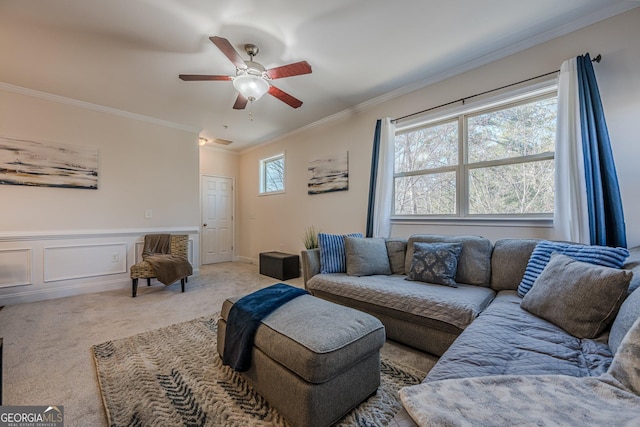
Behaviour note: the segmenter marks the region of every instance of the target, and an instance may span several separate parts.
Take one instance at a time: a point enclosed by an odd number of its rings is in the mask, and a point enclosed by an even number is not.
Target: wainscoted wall
[[[129,276],[129,267],[140,260],[143,248],[144,235],[150,233],[189,234],[188,257],[194,268],[194,275],[199,274],[199,230],[195,227],[175,228],[55,232],[33,233],[29,232],[21,233],[0,234],[0,306],[116,289],[122,289],[126,295],[130,295],[131,283]]]

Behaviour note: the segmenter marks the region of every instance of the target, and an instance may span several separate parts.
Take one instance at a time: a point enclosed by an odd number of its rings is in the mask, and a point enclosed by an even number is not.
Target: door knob
[[[206,223],[202,225],[205,227],[208,225]]]

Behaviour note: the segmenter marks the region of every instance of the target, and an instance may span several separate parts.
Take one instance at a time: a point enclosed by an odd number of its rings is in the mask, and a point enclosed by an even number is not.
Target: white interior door
[[[201,204],[202,208],[201,245],[201,264],[207,264],[232,261],[233,256],[233,182],[231,178],[222,177],[202,176],[202,199]]]

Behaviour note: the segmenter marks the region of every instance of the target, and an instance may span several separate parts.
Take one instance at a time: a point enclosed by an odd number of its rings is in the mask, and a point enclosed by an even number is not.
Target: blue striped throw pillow
[[[320,272],[324,274],[327,273],[346,273],[346,259],[344,241],[344,235],[338,235],[319,233],[318,236],[318,243],[320,254]],[[363,238],[362,233],[354,233],[352,234],[347,234],[346,236]]]
[[[518,288],[518,295],[524,297],[548,263],[553,252],[557,252],[570,257],[578,261],[590,263],[596,265],[621,269],[630,252],[625,248],[617,248],[602,246],[593,246],[547,241],[541,241],[536,246],[529,260],[522,280]]]

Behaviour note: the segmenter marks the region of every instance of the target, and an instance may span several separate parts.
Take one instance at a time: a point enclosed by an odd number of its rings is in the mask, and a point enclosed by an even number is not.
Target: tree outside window
[[[395,139],[394,198],[394,215],[399,216],[498,216],[502,217],[533,216],[551,217],[554,209],[554,161],[557,95],[553,92],[483,110],[478,110],[442,121],[398,132]]]
[[[285,189],[285,159],[284,153],[260,161],[260,194],[277,193],[282,193]]]

